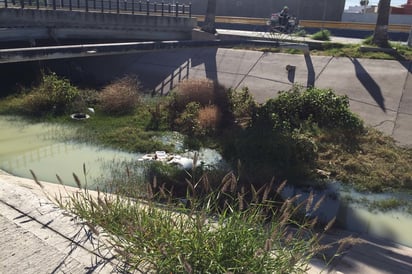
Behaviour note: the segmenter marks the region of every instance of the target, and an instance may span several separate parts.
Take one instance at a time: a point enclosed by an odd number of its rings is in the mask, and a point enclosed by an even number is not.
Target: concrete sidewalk
[[[29,274],[46,273],[119,273],[120,265],[96,234],[92,233],[91,229],[75,216],[59,208],[50,200],[33,180],[15,177],[0,171],[0,273],[6,274],[25,273]],[[58,185],[45,183],[46,190],[53,196],[61,191],[64,196],[66,190],[60,189]]]

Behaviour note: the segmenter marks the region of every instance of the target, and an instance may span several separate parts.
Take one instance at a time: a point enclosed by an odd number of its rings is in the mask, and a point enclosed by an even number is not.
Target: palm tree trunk
[[[202,27],[202,30],[206,32],[208,32],[214,34],[216,33],[215,23],[216,9],[217,4],[217,0],[208,0],[207,7],[204,24]]]
[[[377,22],[376,24],[372,42],[377,45],[377,46],[386,48],[390,47],[388,40],[388,28],[390,9],[390,0],[380,0],[378,6],[378,15]]]

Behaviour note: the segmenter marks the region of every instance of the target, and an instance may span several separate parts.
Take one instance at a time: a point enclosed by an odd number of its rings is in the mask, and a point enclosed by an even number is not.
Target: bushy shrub
[[[54,72],[49,74],[44,74],[40,85],[36,87],[28,94],[24,97],[22,110],[27,114],[34,115],[54,114],[58,115],[66,113],[71,109],[73,103],[79,95],[79,90],[70,84],[69,80],[57,76]]]
[[[257,109],[257,105],[253,97],[250,93],[248,88],[246,87],[240,90],[230,89],[229,88],[228,95],[231,111],[231,112],[236,120],[240,121],[245,120],[249,120],[253,115]]]
[[[330,41],[330,38],[331,34],[329,30],[325,29],[324,29],[315,33],[310,37],[315,40],[326,41]]]
[[[199,136],[208,134],[214,132],[231,119],[229,104],[227,93],[225,88],[212,80],[204,79],[197,79],[195,80],[187,80],[180,83],[172,92],[172,99],[169,106],[170,113],[169,117],[171,121],[172,127],[177,129],[182,132],[191,136],[195,135]],[[224,117],[226,120],[221,119]]]
[[[231,160],[234,167],[239,160],[242,164],[238,168],[239,176],[247,183],[253,183],[257,185],[271,179],[275,173],[278,178],[287,179],[292,182],[306,177],[317,157],[317,149],[316,145],[309,135],[298,132],[292,134],[274,130],[266,127],[254,126],[238,132],[225,144],[224,155],[226,159]]]
[[[358,133],[363,130],[363,122],[353,113],[349,110],[349,101],[347,96],[342,96],[336,95],[331,89],[322,89],[312,88],[303,90],[298,87],[286,92],[283,92],[276,98],[268,100],[261,108],[255,122],[267,124],[273,128],[280,128],[277,123],[281,122],[285,129],[287,124],[290,129],[299,128],[304,121],[310,120],[322,127],[337,129]]]
[[[86,89],[82,90],[79,90],[79,94],[74,101],[72,105],[72,112],[84,112],[88,111],[88,108],[92,108],[94,109],[98,104],[99,98],[99,94],[96,90],[90,89]]]
[[[189,135],[193,135],[197,132],[198,124],[198,116],[200,108],[200,107],[199,103],[195,102],[191,102],[187,104],[185,108],[175,120],[174,122],[176,126],[179,130],[181,132]]]
[[[134,77],[130,76],[125,76],[104,87],[100,94],[99,99],[99,103],[101,110],[105,113],[115,115],[122,115],[132,113],[135,109],[139,102],[139,84],[138,80]]]

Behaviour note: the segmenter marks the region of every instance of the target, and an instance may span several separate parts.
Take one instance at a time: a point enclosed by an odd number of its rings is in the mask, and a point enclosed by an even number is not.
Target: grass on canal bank
[[[361,58],[370,59],[393,60],[403,61],[412,60],[412,48],[397,42],[390,42],[391,50],[378,50],[378,48],[371,43],[372,39],[372,36],[368,36],[358,44],[346,44],[328,41],[319,41],[312,43],[308,42],[310,49],[310,55],[315,56],[331,56],[340,57]],[[272,52],[281,52],[293,54],[301,54],[301,51],[296,49],[267,48],[257,48],[254,50],[258,50]],[[365,48],[374,48],[377,50],[365,50]]]

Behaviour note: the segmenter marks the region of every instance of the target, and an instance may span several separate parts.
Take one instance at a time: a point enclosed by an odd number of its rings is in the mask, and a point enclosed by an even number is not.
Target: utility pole
[[[323,16],[322,17],[322,25],[321,30],[325,29],[324,28],[324,26],[326,18],[327,1],[328,0],[324,0]]]

